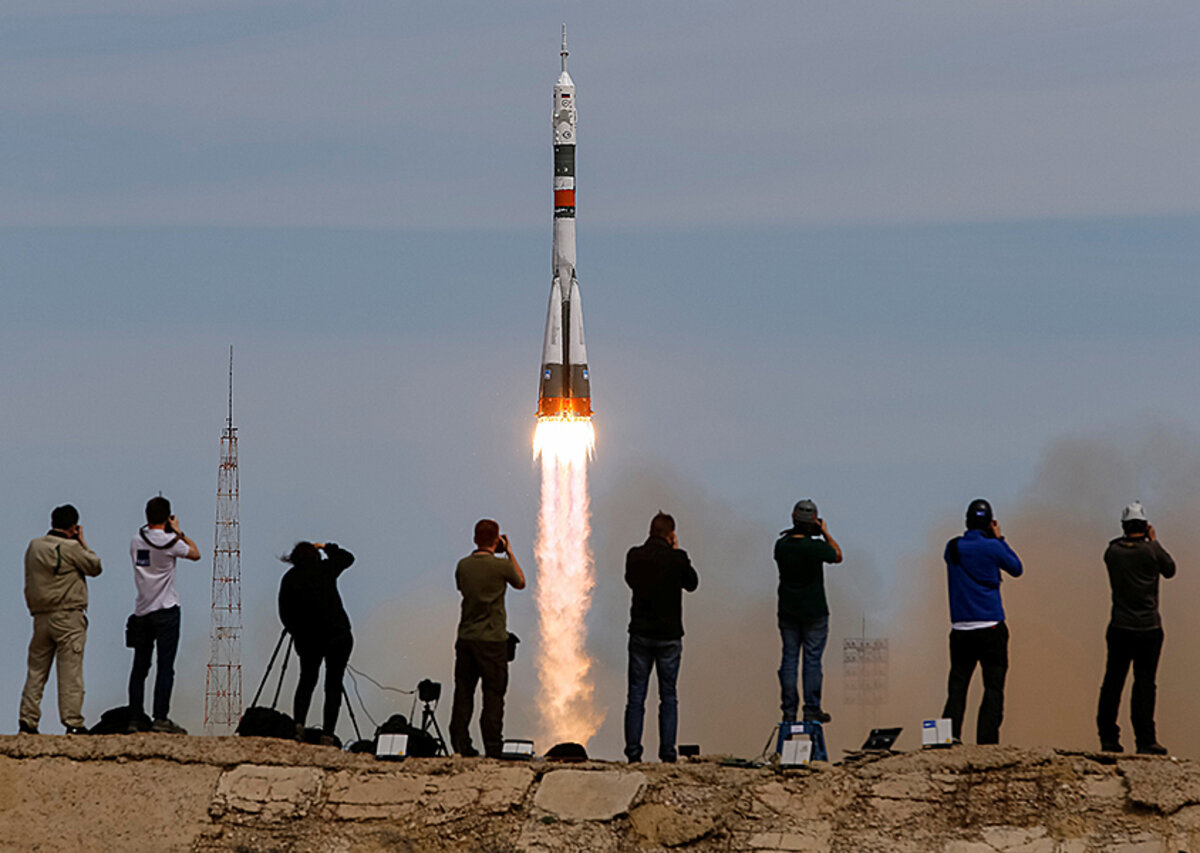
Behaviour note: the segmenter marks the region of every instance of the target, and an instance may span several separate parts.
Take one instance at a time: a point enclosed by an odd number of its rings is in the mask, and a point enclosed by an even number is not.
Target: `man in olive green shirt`
[[[482,680],[483,702],[480,721],[485,753],[489,757],[500,757],[503,741],[502,733],[504,702],[508,679],[508,633],[506,621],[505,592],[509,585],[519,590],[526,586],[525,576],[509,544],[508,537],[501,534],[498,523],[485,518],[476,524],[474,534],[476,549],[457,564],[455,576],[457,587],[462,595],[461,614],[455,648],[454,693],[449,733],[453,750],[466,758],[480,754],[472,745],[468,729],[477,684]]]
[[[25,555],[25,599],[33,620],[33,635],[28,648],[27,677],[22,694],[19,715],[19,732],[37,734],[42,695],[52,664],[57,664],[57,687],[60,718],[68,734],[86,733],[82,711],[84,695],[83,656],[86,639],[88,594],[86,578],[98,576],[102,570],[100,558],[86,545],[77,509],[69,504],[54,509],[51,515],[51,531],[31,541]]]

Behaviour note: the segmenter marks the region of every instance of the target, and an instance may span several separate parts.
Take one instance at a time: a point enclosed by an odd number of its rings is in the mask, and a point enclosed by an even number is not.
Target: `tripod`
[[[449,752],[435,717],[436,700],[423,699],[422,716],[420,730],[434,739],[437,746],[436,756],[448,756]]]

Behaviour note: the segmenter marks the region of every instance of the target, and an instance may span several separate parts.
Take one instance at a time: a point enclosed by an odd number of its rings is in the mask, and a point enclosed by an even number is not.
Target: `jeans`
[[[174,663],[180,635],[181,612],[179,605],[155,611],[138,618],[142,620],[141,640],[134,648],[134,659],[128,687],[130,709],[138,713],[144,713],[144,686],[150,669],[153,652],[157,645],[157,665],[153,699],[153,719],[158,720],[168,719],[170,702],[174,679]]]
[[[803,686],[804,712],[820,713],[823,679],[822,658],[828,637],[828,615],[801,622],[778,621],[782,641],[782,659],[778,674],[781,692],[781,709],[784,719],[796,720],[799,703],[797,672],[802,648],[803,654],[802,680]]]
[[[460,640],[455,643],[454,692],[449,731],[452,749],[464,757],[478,754],[472,745],[469,730],[469,723],[473,712],[474,696],[477,684],[482,681],[483,700],[480,723],[485,753],[488,757],[500,757],[503,745],[502,733],[505,698],[508,682],[508,641]]]
[[[325,683],[322,730],[325,734],[334,735],[343,693],[343,679],[353,645],[352,635],[323,639],[295,638],[295,646],[300,665],[300,672],[293,705],[294,718],[297,724],[305,726],[312,696],[316,686],[322,660],[325,664]]]
[[[1107,743],[1119,743],[1120,729],[1117,721],[1121,695],[1131,663],[1134,675],[1131,700],[1131,717],[1137,746],[1156,744],[1156,731],[1154,718],[1156,695],[1156,673],[1164,637],[1162,628],[1146,631],[1128,630],[1109,626],[1106,633],[1107,649],[1107,664],[1099,699],[1096,722],[1101,741]]]
[[[950,651],[951,667],[948,682],[947,698],[942,715],[951,719],[953,738],[961,739],[963,721],[969,684],[977,663],[981,667],[984,691],[978,715],[976,740],[977,744],[998,744],[999,730],[1003,717],[1003,695],[1008,663],[1008,645],[1009,633],[1005,623],[1001,622],[990,628],[967,630],[952,630],[950,636]]]
[[[659,728],[659,759],[665,762],[673,762],[677,759],[676,744],[678,713],[676,685],[682,654],[682,640],[656,640],[631,633],[628,646],[628,692],[624,718],[625,754],[630,762],[640,761],[643,753],[642,742],[644,723],[644,708],[652,665],[657,672],[659,700],[658,718]]]

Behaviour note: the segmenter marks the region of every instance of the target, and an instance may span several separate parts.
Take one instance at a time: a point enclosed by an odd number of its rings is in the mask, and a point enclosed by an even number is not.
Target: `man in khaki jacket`
[[[88,593],[86,577],[99,575],[102,569],[100,559],[86,544],[76,508],[68,504],[53,509],[50,532],[31,541],[25,555],[25,600],[34,621],[33,635],[29,645],[27,677],[22,695],[19,716],[19,731],[37,735],[42,693],[53,662],[57,661],[57,688],[60,718],[68,734],[86,734],[82,712],[84,694],[83,655],[86,638]]]

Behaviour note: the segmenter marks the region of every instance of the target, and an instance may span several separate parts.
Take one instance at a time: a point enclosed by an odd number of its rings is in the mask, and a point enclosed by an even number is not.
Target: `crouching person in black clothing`
[[[300,663],[300,673],[294,701],[293,712],[298,727],[304,727],[322,661],[325,665],[325,696],[321,743],[337,744],[334,734],[341,705],[343,678],[353,645],[351,626],[337,588],[337,577],[354,562],[354,555],[332,543],[299,542],[283,561],[292,565],[282,579],[279,594],[279,614],[284,627],[291,634]]]

